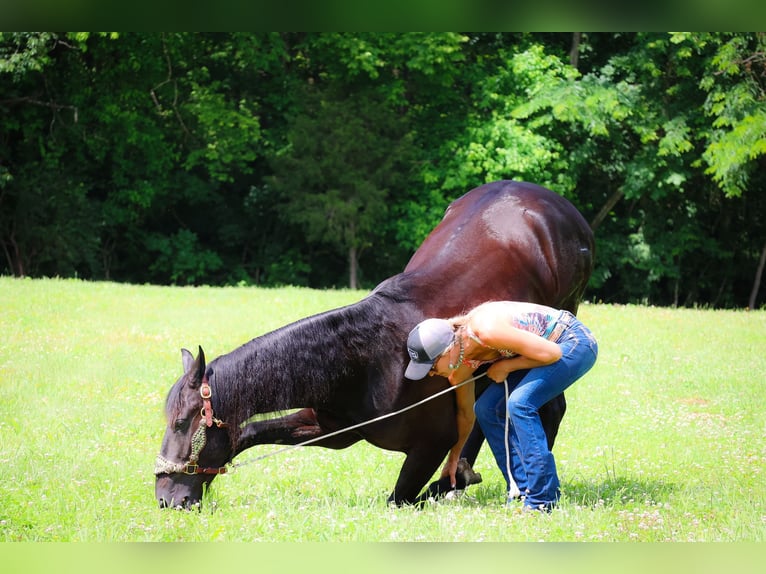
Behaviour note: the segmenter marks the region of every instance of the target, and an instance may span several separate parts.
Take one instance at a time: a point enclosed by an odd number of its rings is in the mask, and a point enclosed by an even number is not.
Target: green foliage
[[[766,182],[766,36],[762,33],[221,33],[108,33],[0,32],[0,274],[59,275],[141,282],[337,286],[357,283],[368,287],[401,270],[452,200],[490,179],[522,179],[545,185],[570,199],[592,223],[598,241],[597,268],[587,296],[594,300],[690,305],[743,306],[754,289],[757,307],[764,299],[756,289],[757,268],[766,235],[766,198],[759,191]]]
[[[0,74],[8,74],[17,79],[22,78],[27,72],[39,72],[51,62],[48,54],[51,44],[57,42],[57,35],[50,33],[14,33],[2,32],[0,36]]]
[[[385,106],[374,93],[362,92],[339,97],[320,91],[306,90],[303,111],[289,122],[288,146],[273,157],[274,174],[269,183],[285,199],[283,216],[287,221],[300,227],[310,241],[330,244],[344,253],[355,254],[376,244],[385,228],[379,224],[388,218],[389,189],[400,187],[410,169],[409,164],[412,152],[406,123]]]
[[[185,109],[196,119],[198,135],[206,144],[189,152],[183,167],[189,170],[199,167],[210,173],[212,179],[222,182],[234,182],[234,173],[245,174],[252,174],[252,164],[258,157],[260,133],[260,124],[256,109],[250,109],[251,104],[244,100],[233,102],[223,93],[196,86],[191,86],[191,98]]]
[[[700,82],[700,86],[707,94],[704,111],[713,121],[707,133],[706,147],[703,157],[708,166],[704,172],[710,174],[728,196],[736,196],[745,192],[750,181],[750,173],[755,167],[755,160],[766,154],[766,86],[763,80],[766,70],[766,34],[677,34],[672,35],[672,42],[689,47],[688,56],[694,55],[706,57],[709,63]]]
[[[147,238],[146,243],[148,250],[154,253],[154,261],[149,269],[152,279],[159,283],[182,284],[194,284],[205,278],[208,274],[219,270],[222,265],[221,259],[215,252],[203,249],[196,234],[188,230],[182,229],[173,236],[169,237],[162,235]]]

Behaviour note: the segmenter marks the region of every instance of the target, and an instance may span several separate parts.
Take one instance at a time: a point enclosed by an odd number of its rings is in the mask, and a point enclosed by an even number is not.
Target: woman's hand
[[[497,383],[501,383],[508,377],[509,373],[515,370],[510,360],[506,359],[507,360],[498,360],[490,365],[486,372],[487,377]]]
[[[451,487],[454,488],[456,487],[456,474],[459,458],[453,457],[450,452],[448,459],[443,468],[441,473],[440,478],[449,477]]]

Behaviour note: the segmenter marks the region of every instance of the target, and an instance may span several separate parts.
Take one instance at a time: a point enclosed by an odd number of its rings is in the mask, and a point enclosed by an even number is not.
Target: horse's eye
[[[188,429],[189,425],[189,420],[187,419],[182,419],[184,418],[175,420],[174,425],[174,431],[177,432],[184,432]]]

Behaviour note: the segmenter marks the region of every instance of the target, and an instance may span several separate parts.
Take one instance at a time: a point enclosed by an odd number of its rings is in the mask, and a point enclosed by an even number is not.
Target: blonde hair
[[[485,301],[475,306],[471,309],[461,314],[448,319],[447,320],[453,327],[456,331],[462,327],[465,326],[475,312],[481,307],[486,304],[491,303],[497,301],[492,300],[488,301]]]

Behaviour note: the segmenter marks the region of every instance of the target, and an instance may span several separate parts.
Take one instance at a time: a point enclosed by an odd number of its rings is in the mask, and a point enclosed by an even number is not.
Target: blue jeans
[[[511,373],[509,377],[509,397],[507,403],[507,410],[509,417],[508,433],[511,473],[523,496],[525,505],[529,507],[551,509],[560,497],[560,485],[552,452],[548,449],[546,436],[538,412],[540,407],[561,393],[594,366],[598,352],[598,345],[590,330],[573,316],[569,316],[569,324],[557,341],[562,350],[562,357],[553,364],[531,369],[519,380]],[[508,482],[507,468],[505,420],[506,412],[505,387],[501,382],[490,385],[477,399],[474,408],[477,419],[501,471]]]

